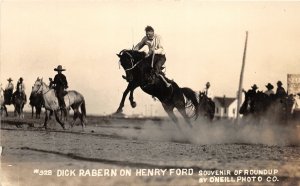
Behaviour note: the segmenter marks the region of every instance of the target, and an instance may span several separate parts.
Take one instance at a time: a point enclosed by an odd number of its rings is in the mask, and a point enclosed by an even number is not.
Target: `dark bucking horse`
[[[44,104],[46,111],[44,126],[46,130],[47,129],[47,125],[48,115],[47,110],[52,111],[53,111],[57,122],[61,125],[64,130],[65,128],[64,123],[62,122],[58,116],[58,113],[60,109],[57,97],[56,97],[54,89],[49,88],[43,81],[43,80],[38,78],[35,82],[31,93],[35,95],[42,94]],[[85,124],[86,110],[84,97],[78,92],[76,91],[67,91],[67,93],[64,97],[65,102],[66,104],[66,108],[69,109],[70,107],[74,110],[73,123],[71,124],[72,128],[77,118],[79,118],[81,122],[82,128],[83,130],[85,126]]]
[[[134,103],[133,93],[136,88],[139,87],[146,93],[157,98],[161,102],[164,109],[172,120],[176,123],[178,123],[178,120],[173,111],[175,107],[184,118],[187,123],[191,126],[190,119],[192,118],[196,119],[198,116],[198,104],[197,97],[195,93],[192,89],[188,88],[180,88],[175,82],[170,80],[165,77],[166,81],[172,85],[167,87],[165,82],[161,79],[162,74],[154,77],[151,66],[152,57],[145,58],[145,53],[132,50],[123,50],[118,54],[117,54],[120,59],[120,63],[126,73],[127,81],[129,82],[127,87],[123,94],[117,113],[121,113],[124,106],[124,102],[128,93],[130,92],[129,100],[133,109],[136,105],[135,101]],[[187,106],[191,108],[192,113],[187,113],[186,110]]]

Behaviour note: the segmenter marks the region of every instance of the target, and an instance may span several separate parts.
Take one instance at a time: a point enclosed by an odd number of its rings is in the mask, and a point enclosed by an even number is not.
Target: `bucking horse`
[[[139,87],[146,93],[157,98],[161,102],[164,109],[172,120],[177,124],[178,120],[173,111],[175,107],[191,127],[192,125],[189,119],[197,119],[198,115],[198,103],[196,93],[191,89],[186,87],[181,89],[176,82],[172,81],[165,77],[162,73],[157,76],[153,73],[151,65],[152,61],[152,57],[145,57],[146,53],[133,50],[122,50],[118,55],[120,64],[126,72],[126,78],[128,82],[127,88],[124,92],[120,103],[116,113],[121,113],[124,106],[124,102],[128,93],[130,92],[129,100],[133,108],[137,105],[133,97],[133,93],[136,88]],[[166,81],[172,85],[168,87],[162,78],[162,77],[163,76]],[[187,114],[186,110],[189,107],[192,112]]]

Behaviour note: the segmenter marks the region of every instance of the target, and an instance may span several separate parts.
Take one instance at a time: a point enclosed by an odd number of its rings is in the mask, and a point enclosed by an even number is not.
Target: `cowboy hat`
[[[279,81],[278,80],[277,85],[282,85],[282,83],[283,82]]]
[[[273,89],[275,87],[270,83],[269,83],[265,86],[269,89]]]
[[[10,78],[8,79],[6,80],[8,81],[14,81]]]
[[[59,66],[53,70],[56,71],[65,71],[65,69],[63,69],[61,65],[57,65]]]
[[[254,89],[258,89],[258,88],[256,84],[255,84],[250,88]]]

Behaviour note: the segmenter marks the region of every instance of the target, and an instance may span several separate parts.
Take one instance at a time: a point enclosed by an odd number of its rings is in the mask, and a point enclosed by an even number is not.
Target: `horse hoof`
[[[135,103],[137,102],[132,102],[131,105],[132,108],[135,108],[137,104]]]
[[[116,114],[121,113],[124,111],[122,109],[118,109],[116,112]]]

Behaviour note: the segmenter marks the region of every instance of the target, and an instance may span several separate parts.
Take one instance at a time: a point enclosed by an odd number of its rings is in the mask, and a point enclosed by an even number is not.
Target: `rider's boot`
[[[166,87],[170,87],[172,85],[168,82],[167,81],[163,75],[162,74],[161,75],[159,71],[155,70],[155,72],[154,72],[156,76],[156,77],[160,77],[166,85]]]

